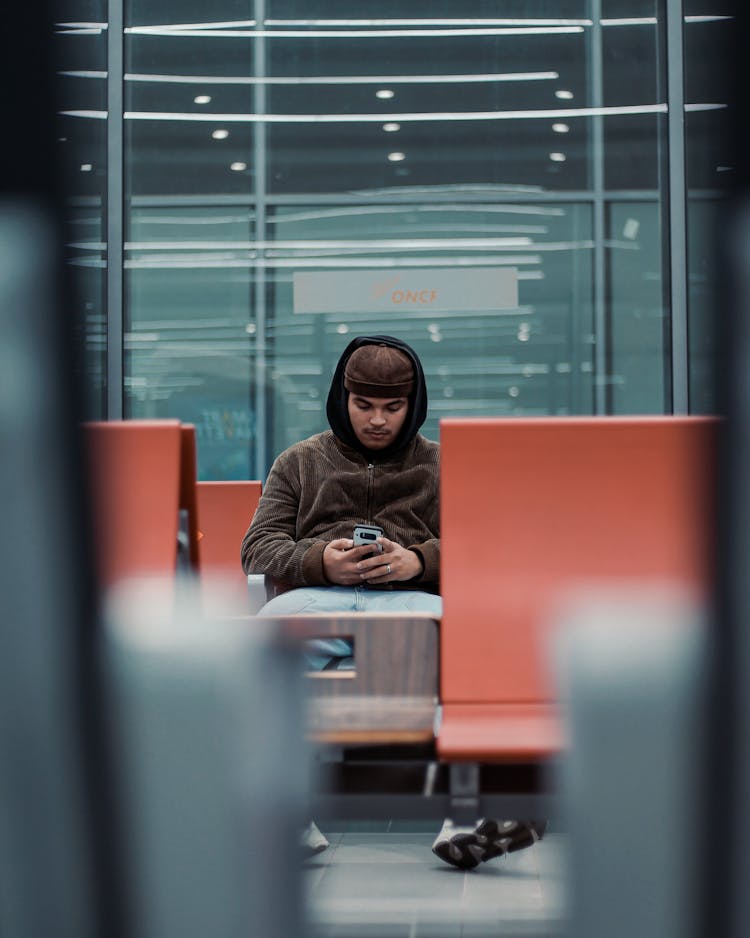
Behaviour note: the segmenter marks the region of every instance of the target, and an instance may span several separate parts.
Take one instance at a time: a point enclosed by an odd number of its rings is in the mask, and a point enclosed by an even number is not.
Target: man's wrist
[[[416,579],[420,578],[423,574],[425,569],[424,560],[421,554],[417,549],[413,548],[409,548],[409,553],[414,555],[417,561],[417,571],[411,579]]]

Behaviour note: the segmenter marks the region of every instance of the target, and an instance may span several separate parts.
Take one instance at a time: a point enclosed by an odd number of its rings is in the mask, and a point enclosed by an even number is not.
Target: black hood
[[[426,418],[427,412],[427,391],[423,370],[418,356],[408,344],[394,337],[385,335],[357,336],[345,349],[335,369],[327,401],[327,417],[332,430],[338,439],[367,456],[372,456],[380,460],[396,454],[413,440]],[[354,351],[362,346],[384,344],[399,350],[406,354],[412,362],[414,369],[414,388],[408,397],[409,411],[397,439],[388,448],[377,450],[370,450],[357,439],[350,422],[348,411],[348,399],[349,393],[344,386],[344,370],[347,361]]]

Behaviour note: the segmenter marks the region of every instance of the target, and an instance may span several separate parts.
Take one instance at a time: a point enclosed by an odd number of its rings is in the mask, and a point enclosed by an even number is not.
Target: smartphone
[[[382,553],[384,547],[375,540],[379,537],[383,535],[383,531],[380,527],[373,525],[356,525],[354,530],[353,537],[354,546],[371,545],[374,549],[373,553],[365,556],[373,556],[374,552],[378,552]]]

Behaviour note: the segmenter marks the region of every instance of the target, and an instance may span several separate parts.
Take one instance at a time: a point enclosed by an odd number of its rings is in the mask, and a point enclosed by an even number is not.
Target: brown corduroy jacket
[[[420,577],[379,588],[416,589],[439,592],[439,444],[418,434],[399,454],[379,461],[376,455],[372,460],[342,442],[329,430],[295,444],[278,456],[271,469],[256,513],[243,540],[241,551],[243,569],[248,573],[265,573],[282,589],[330,584],[323,573],[323,552],[327,543],[339,537],[351,538],[357,522],[380,525],[386,537],[418,553],[425,567]]]

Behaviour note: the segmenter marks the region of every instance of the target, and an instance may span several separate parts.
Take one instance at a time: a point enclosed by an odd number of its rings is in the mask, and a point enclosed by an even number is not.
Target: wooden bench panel
[[[441,581],[444,605],[441,633],[441,698],[445,706],[438,750],[446,757],[465,758],[467,751],[481,752],[480,742],[461,743],[471,733],[462,706],[546,706],[554,724],[554,689],[546,665],[544,630],[567,591],[590,584],[618,581],[677,585],[703,596],[711,582],[713,462],[718,421],[708,418],[564,418],[441,420]],[[510,732],[508,727],[494,736],[489,722],[485,722],[486,755],[503,756],[502,746],[494,743]],[[543,729],[536,748],[541,752],[556,733]]]
[[[315,740],[344,745],[360,744],[429,742],[433,740],[438,688],[438,623],[430,617],[418,613],[343,614],[314,614],[274,618],[283,632],[301,645],[304,638],[347,637],[354,641],[354,671],[309,672],[308,689],[310,698],[308,731]]]

